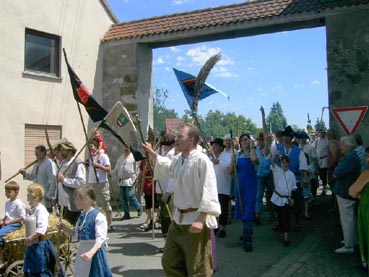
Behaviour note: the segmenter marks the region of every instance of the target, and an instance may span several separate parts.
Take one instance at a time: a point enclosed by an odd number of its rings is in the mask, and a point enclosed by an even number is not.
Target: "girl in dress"
[[[54,276],[55,260],[56,253],[52,243],[48,238],[47,231],[49,214],[46,208],[42,203],[45,193],[42,185],[33,183],[27,188],[27,200],[29,201],[34,217],[30,216],[26,218],[26,232],[27,236],[25,239],[26,251],[23,270],[24,272],[24,276]],[[59,275],[63,276],[62,271]]]
[[[100,277],[110,277],[112,274],[107,262],[106,248],[107,232],[107,223],[106,218],[99,210],[95,209],[94,204],[96,197],[93,188],[90,186],[84,186],[79,188],[75,191],[74,198],[77,208],[82,210],[81,214],[74,228],[70,228],[60,222],[61,229],[74,238],[79,242],[75,265],[75,276],[82,277],[89,276]]]

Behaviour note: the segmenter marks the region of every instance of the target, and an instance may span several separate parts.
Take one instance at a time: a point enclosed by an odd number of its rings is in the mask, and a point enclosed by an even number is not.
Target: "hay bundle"
[[[23,224],[20,229],[17,230],[10,233],[5,236],[4,237],[5,240],[8,241],[20,239],[24,239],[25,237],[25,225]],[[49,234],[53,232],[57,231],[57,226],[59,222],[59,217],[58,217],[54,215],[50,215],[49,220],[48,227],[48,231],[47,231]],[[63,219],[62,222],[69,227],[71,227],[71,224],[67,221]]]
[[[5,242],[4,255],[4,260],[9,264],[15,261],[22,260],[24,259],[25,251],[25,246],[24,241],[26,232],[25,231],[25,225],[23,224],[21,228],[8,234],[4,238]],[[49,225],[47,233],[48,233],[50,239],[55,246],[57,242],[57,226],[59,222],[59,217],[53,216],[55,215],[50,215],[49,220]],[[61,241],[63,243],[67,242],[69,238],[66,233],[62,232]],[[63,219],[62,222],[69,227],[72,225],[67,221]]]

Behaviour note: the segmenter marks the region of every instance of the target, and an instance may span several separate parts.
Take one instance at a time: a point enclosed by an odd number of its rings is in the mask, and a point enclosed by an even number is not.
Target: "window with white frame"
[[[60,77],[60,37],[55,35],[50,34],[29,29],[26,29],[25,34],[25,71],[28,72],[42,73],[43,74],[54,77]]]

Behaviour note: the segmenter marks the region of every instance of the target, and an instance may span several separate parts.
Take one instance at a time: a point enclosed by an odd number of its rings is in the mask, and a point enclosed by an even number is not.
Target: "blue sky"
[[[172,68],[176,68],[196,76],[202,66],[209,57],[218,52],[222,52],[222,59],[212,70],[207,80],[208,83],[228,94],[229,100],[220,94],[213,95],[199,102],[199,114],[204,115],[210,110],[219,110],[225,113],[233,112],[251,119],[257,126],[261,127],[260,105],[264,107],[267,116],[273,103],[278,101],[282,107],[288,123],[303,128],[307,126],[307,112],[314,123],[321,117],[323,107],[328,106],[328,100],[326,48],[326,35],[324,27],[248,37],[186,45],[179,45],[174,47],[154,49],[153,54],[153,88],[168,89],[169,97],[165,103],[168,108],[175,109],[179,116],[183,116],[183,111],[189,108],[174,74]],[[158,1],[146,0],[107,0],[110,6],[121,22],[156,16],[237,3],[243,1],[221,0],[162,0]],[[328,110],[324,109],[323,119],[328,127],[329,117]]]

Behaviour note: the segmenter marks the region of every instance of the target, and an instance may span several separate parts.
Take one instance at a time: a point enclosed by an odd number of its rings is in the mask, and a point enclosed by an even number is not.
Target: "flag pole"
[[[239,203],[241,213],[243,216],[243,207],[241,195],[239,182],[237,166],[237,162],[235,158],[233,166],[235,175],[235,179],[238,193]],[[234,150],[234,143],[233,139],[232,130],[230,130],[231,139],[231,143],[232,155],[235,155]]]

